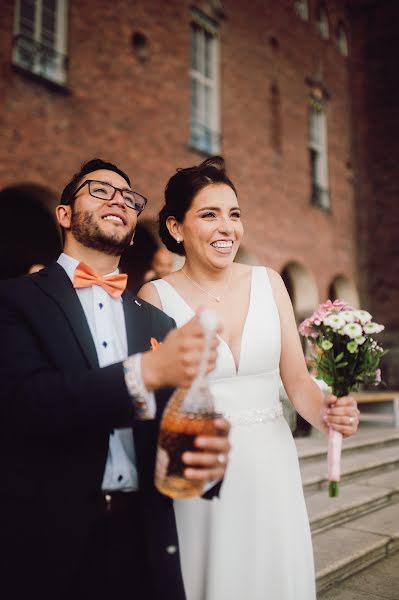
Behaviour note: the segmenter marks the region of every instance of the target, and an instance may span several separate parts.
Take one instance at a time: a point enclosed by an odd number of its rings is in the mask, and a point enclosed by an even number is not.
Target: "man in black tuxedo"
[[[97,159],[85,164],[65,188],[56,214],[64,236],[64,251],[55,264],[34,274],[0,284],[0,378],[2,390],[0,405],[0,538],[3,558],[0,569],[0,595],[5,600],[36,598],[59,600],[129,598],[133,600],[180,600],[184,598],[172,501],[156,491],[153,482],[156,445],[160,416],[173,387],[189,385],[197,372],[203,346],[203,335],[197,317],[178,331],[169,316],[123,290],[126,277],[117,271],[120,254],[131,243],[138,217],[147,200],[132,190],[129,177],[114,165]],[[186,476],[195,480],[218,481],[223,476],[229,448],[227,422],[218,418],[219,437],[197,438],[198,452],[185,453]],[[217,343],[215,339],[208,368],[215,366]],[[150,352],[151,338],[163,342],[155,352]],[[217,485],[208,490],[207,496],[217,493]]]

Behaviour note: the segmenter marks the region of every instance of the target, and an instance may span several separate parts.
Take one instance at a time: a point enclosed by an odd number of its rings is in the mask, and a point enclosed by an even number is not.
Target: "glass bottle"
[[[201,362],[198,375],[189,389],[177,388],[171,397],[165,409],[162,417],[158,442],[155,477],[155,486],[162,493],[173,498],[185,498],[202,495],[205,482],[198,482],[187,480],[184,476],[184,470],[189,466],[182,462],[182,454],[187,451],[199,451],[194,445],[194,439],[199,435],[218,435],[218,431],[215,427],[213,420],[219,416],[215,411],[214,400],[210,389],[206,371],[211,344],[217,325],[218,320],[215,313],[209,310],[204,310],[200,315],[200,321],[204,330],[205,340],[204,351]]]

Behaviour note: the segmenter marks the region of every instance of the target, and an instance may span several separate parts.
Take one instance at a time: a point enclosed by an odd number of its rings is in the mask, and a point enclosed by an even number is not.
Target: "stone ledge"
[[[312,496],[306,498],[306,502],[310,519],[311,529],[313,533],[320,532],[342,524],[366,514],[387,506],[396,501],[396,498],[389,489],[376,489],[372,487],[351,484],[345,488],[344,494],[334,499],[328,498],[326,490],[317,493]]]
[[[317,587],[318,591],[323,590],[335,583],[343,580],[357,572],[389,555],[392,555],[399,550],[399,503],[398,503],[379,510],[350,522],[345,526],[340,526],[313,536],[313,540],[315,556]]]

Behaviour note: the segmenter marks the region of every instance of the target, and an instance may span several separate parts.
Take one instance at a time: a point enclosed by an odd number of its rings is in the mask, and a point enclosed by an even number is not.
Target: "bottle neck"
[[[183,404],[183,409],[185,412],[202,413],[207,413],[212,414],[215,410],[213,398],[209,386],[208,377],[206,373],[213,334],[205,330],[204,351],[201,360],[197,377],[195,378],[184,399]]]

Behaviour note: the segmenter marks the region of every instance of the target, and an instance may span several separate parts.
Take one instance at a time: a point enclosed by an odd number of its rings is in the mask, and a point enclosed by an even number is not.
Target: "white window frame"
[[[200,67],[196,69],[192,68],[194,57],[190,56],[191,64],[189,72],[190,82],[190,146],[202,152],[209,154],[216,154],[220,152],[220,48],[218,32],[218,27],[199,11],[193,11],[192,15],[190,35],[191,39],[191,53],[194,46],[193,41],[193,36],[198,35],[196,46],[199,52],[196,63]],[[193,82],[197,83],[197,91],[196,100],[197,110],[193,115]],[[209,69],[209,75],[205,74],[206,47],[208,43]],[[209,106],[207,111],[206,100],[206,89],[209,95]]]
[[[327,127],[326,113],[323,104],[319,101],[311,98],[309,109],[309,150],[311,166],[312,203],[326,210],[330,209],[328,162]]]
[[[328,16],[326,8],[324,4],[319,4],[317,11],[316,26],[318,31],[320,35],[323,39],[329,39],[330,31]]]
[[[336,36],[336,44],[339,51],[344,57],[348,57],[349,51],[349,47],[348,38],[345,27],[342,22],[339,22],[337,27]]]
[[[15,0],[14,38],[13,63],[20,67],[57,84],[64,85],[66,81],[67,28],[67,0],[55,0],[55,20],[54,45],[50,46],[43,43],[42,11],[43,5],[43,0],[30,0],[30,4],[34,7],[33,27],[32,37],[24,37],[21,33],[21,3],[27,0]],[[46,63],[43,59],[48,53],[52,60]],[[29,56],[29,61],[25,60],[23,52]]]
[[[308,3],[307,0],[295,0],[294,3],[294,10],[297,15],[304,21],[308,21],[309,17]]]

